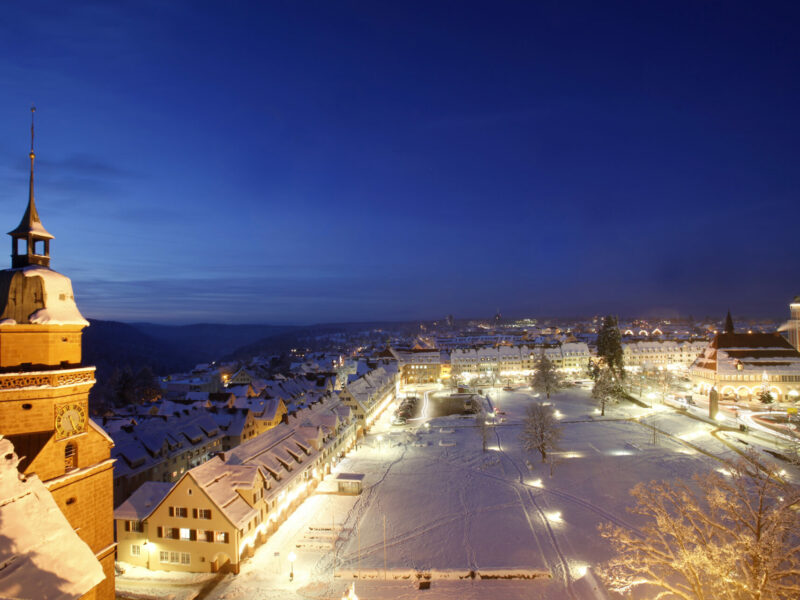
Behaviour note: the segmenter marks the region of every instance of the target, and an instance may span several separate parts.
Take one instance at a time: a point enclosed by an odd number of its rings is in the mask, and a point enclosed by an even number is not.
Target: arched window
[[[65,450],[65,471],[68,472],[77,468],[78,464],[77,447],[75,443],[70,442],[66,445]]]

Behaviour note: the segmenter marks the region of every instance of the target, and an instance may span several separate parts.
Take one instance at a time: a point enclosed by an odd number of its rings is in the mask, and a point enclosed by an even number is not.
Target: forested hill
[[[83,335],[83,364],[97,366],[99,379],[109,375],[113,369],[129,366],[135,371],[145,365],[155,373],[160,375],[187,370],[199,363],[218,359],[239,347],[289,329],[285,326],[201,324],[180,326],[172,326],[143,323],[128,324],[112,321],[90,320],[90,326],[85,329]]]

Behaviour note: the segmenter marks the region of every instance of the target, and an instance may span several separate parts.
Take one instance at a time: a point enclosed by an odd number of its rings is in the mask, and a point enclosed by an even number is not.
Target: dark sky
[[[508,316],[680,313],[784,316],[789,299],[800,291],[797,227],[800,197],[800,10],[797,3],[737,2],[377,2],[183,2],[7,2],[0,9],[0,203],[6,232],[16,226],[26,203],[29,105],[37,103],[37,201],[44,224],[54,235],[52,267],[72,277],[80,308],[89,317],[125,320],[305,323],[323,321],[489,316],[499,308]]]

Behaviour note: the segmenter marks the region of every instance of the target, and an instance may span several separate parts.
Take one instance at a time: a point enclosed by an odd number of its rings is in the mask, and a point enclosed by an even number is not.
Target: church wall
[[[81,327],[76,326],[16,325],[14,326],[0,326],[0,368],[14,368],[26,363],[35,366],[59,366],[63,363],[70,365],[78,365],[81,361]]]
[[[65,483],[52,486],[48,486],[57,504],[82,539],[89,545],[93,552],[97,553],[113,543],[113,502],[112,481],[113,477],[112,464],[111,463],[76,479],[70,479]]]
[[[10,435],[33,432],[50,431],[54,430],[55,415],[54,408],[56,403],[76,402],[88,407],[88,392],[94,382],[94,368],[65,371],[23,373],[0,375],[0,421],[3,435]],[[35,387],[57,385],[63,381],[68,383],[70,379],[86,379],[88,385],[53,387]]]

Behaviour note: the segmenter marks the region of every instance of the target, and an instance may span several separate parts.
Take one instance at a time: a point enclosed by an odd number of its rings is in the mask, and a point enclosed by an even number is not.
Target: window
[[[132,544],[134,545],[131,545],[131,556],[138,557],[141,555],[141,549],[140,545],[136,544]]]
[[[209,542],[214,542],[214,532],[208,530],[203,532],[203,534],[202,541]]]
[[[228,533],[226,532],[216,532],[215,535],[215,541],[218,543],[228,543]]]
[[[141,521],[131,520],[127,520],[129,521],[125,521],[125,532],[143,532],[143,526]]]
[[[199,512],[199,518],[202,519],[206,519],[210,520],[212,518],[211,515],[211,510],[209,509],[200,509]]]
[[[170,562],[173,563],[179,563],[180,559],[180,552],[170,551]]]
[[[186,528],[180,528],[180,539],[183,540],[190,540],[191,538],[191,533],[190,529]]]
[[[159,554],[159,561],[162,563],[169,563],[169,552],[165,551],[160,551]]]
[[[181,553],[181,561],[180,559],[181,564],[185,565],[189,565],[190,563],[190,554],[188,553]]]
[[[66,445],[64,457],[65,457],[65,471],[68,472],[77,468],[78,467],[77,456],[77,445],[71,442]]]
[[[187,518],[188,514],[188,509],[185,507],[169,507],[169,516],[173,517],[183,518]]]

